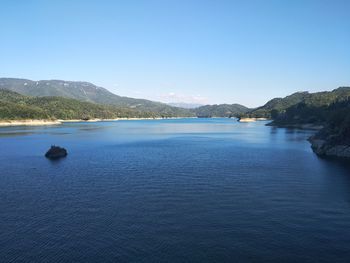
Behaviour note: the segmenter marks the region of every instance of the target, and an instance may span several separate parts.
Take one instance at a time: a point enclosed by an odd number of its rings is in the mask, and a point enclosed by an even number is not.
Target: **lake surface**
[[[350,262],[350,166],[345,162],[320,159],[312,153],[307,139],[313,132],[307,131],[281,129],[265,126],[265,122],[249,123],[239,123],[231,119],[180,119],[172,120],[123,121],[90,123],[68,123],[60,126],[42,127],[9,127],[0,129],[0,262],[263,262]],[[52,143],[67,148],[69,154],[67,158],[57,161],[50,161],[43,157]]]

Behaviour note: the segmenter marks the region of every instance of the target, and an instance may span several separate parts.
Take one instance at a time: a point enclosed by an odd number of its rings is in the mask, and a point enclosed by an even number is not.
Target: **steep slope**
[[[340,101],[330,105],[330,106],[323,108],[323,112],[327,113],[323,115],[327,118],[324,124],[325,127],[309,139],[311,143],[313,149],[316,154],[323,156],[333,156],[350,158],[350,97],[348,97],[347,100]]]
[[[203,106],[193,109],[193,112],[195,112],[196,116],[201,117],[237,117],[242,114],[246,113],[249,109],[246,107],[242,105],[238,104],[220,104],[218,105],[207,105]]]
[[[350,88],[346,87],[341,87],[332,91],[312,93],[306,92],[298,92],[288,96],[284,98],[275,98],[266,103],[264,106],[255,109],[246,113],[245,116],[248,117],[261,117],[275,119],[282,114],[286,112],[287,109],[291,109],[295,106],[296,107],[300,107],[300,105],[305,104],[310,108],[315,107],[327,106],[343,98],[347,98],[350,94]]]
[[[264,105],[248,112],[244,115],[245,117],[260,118],[272,118],[271,113],[278,112],[282,112],[287,109],[287,108],[296,104],[302,101],[311,94],[307,93],[309,92],[298,92],[283,98],[275,98],[269,101]]]
[[[60,80],[49,80],[33,81],[24,79],[8,78],[0,78],[0,89],[6,89],[25,95],[42,97],[53,96],[76,99],[77,100],[107,105],[111,105],[148,112],[153,112],[161,116],[171,117],[174,116],[194,116],[189,110],[170,106],[166,104],[142,99],[137,99],[115,95],[106,89],[87,82],[66,81]]]
[[[328,122],[331,115],[335,110],[336,106],[334,105],[342,105],[341,102],[346,101],[350,98],[350,87],[342,87],[329,92],[324,92],[310,93],[300,102],[287,108],[277,112],[272,112],[272,117],[274,120],[272,124],[273,125],[287,126],[303,124],[312,124],[321,125],[324,123]]]

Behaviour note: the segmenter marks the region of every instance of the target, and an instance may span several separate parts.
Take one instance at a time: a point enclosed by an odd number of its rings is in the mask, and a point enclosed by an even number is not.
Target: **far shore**
[[[176,119],[193,118],[197,118],[199,117],[195,117],[191,116],[193,117],[168,117],[164,118],[160,117],[148,118],[124,118],[104,119],[98,118],[85,120],[81,119],[77,119],[61,120],[63,119],[51,120],[30,119],[20,120],[0,120],[0,128],[2,127],[21,126],[43,126],[56,125],[60,125],[64,123],[85,122],[108,122],[128,120],[130,121],[133,120],[157,120]],[[237,120],[240,122],[244,122],[242,123],[249,122],[264,121],[269,119],[263,118],[242,118]],[[216,117],[211,117],[214,118]]]
[[[21,126],[41,126],[56,125],[60,125],[64,123],[79,122],[107,122],[111,121],[130,120],[151,120],[172,119],[192,118],[196,118],[194,117],[171,117],[165,118],[158,117],[154,118],[126,118],[104,119],[94,119],[84,120],[80,119],[62,120],[37,120],[33,119],[23,120],[0,120],[0,127]]]

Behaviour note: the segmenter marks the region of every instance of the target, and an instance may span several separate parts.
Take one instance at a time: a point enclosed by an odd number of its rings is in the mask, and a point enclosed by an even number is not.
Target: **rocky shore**
[[[317,155],[327,157],[325,156],[332,157],[350,158],[350,145],[334,144],[324,139],[321,139],[314,136],[313,136],[309,138],[309,142],[311,143],[311,147],[312,149]]]
[[[315,135],[311,136],[308,140],[314,153],[322,157],[329,157],[350,158],[350,145],[348,141],[343,139],[344,138],[339,131],[335,131],[324,125],[319,124],[297,123],[283,123],[274,121],[267,124],[267,126],[274,126],[280,128],[302,129],[307,130],[315,130]]]

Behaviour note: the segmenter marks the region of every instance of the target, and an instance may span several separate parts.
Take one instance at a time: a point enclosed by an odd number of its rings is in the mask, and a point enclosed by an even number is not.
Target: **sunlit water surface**
[[[312,153],[307,139],[313,132],[281,129],[265,126],[265,122],[251,123],[239,123],[232,119],[181,119],[177,120],[122,121],[90,123],[74,123],[48,127],[13,127],[0,129],[0,262],[262,262],[350,262],[350,166],[344,162],[320,159]],[[68,149],[68,157],[59,161],[48,161],[43,155],[52,143]]]

